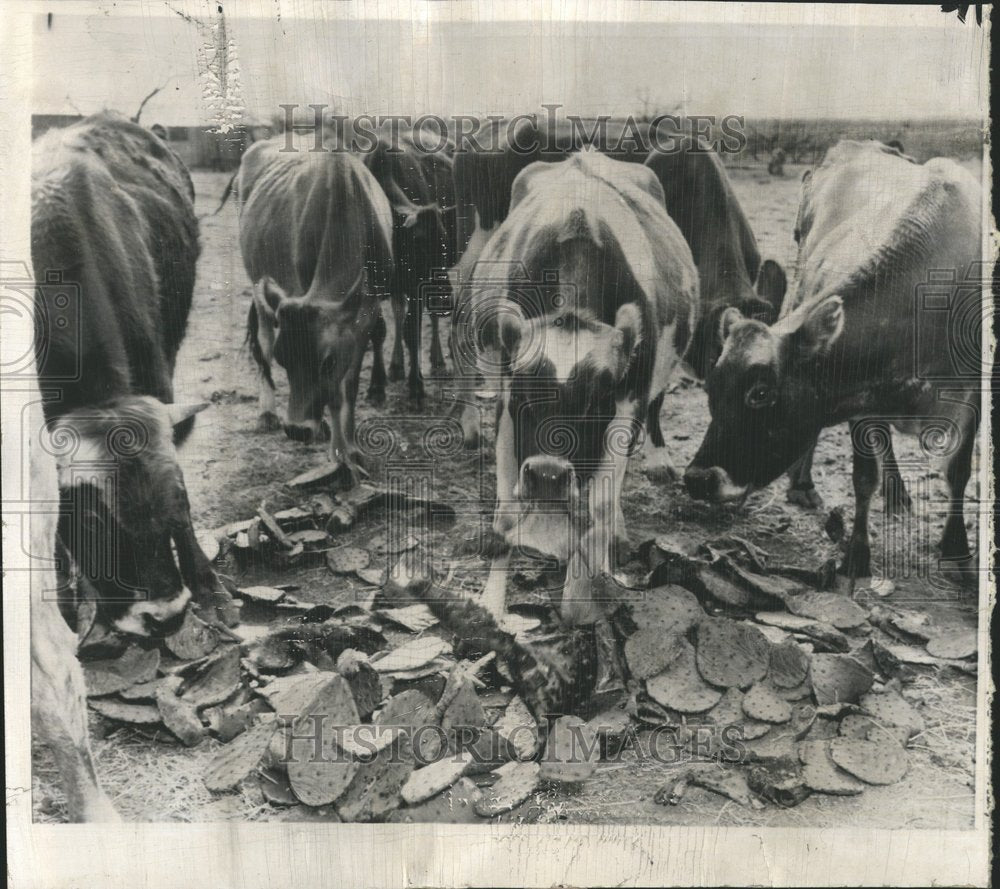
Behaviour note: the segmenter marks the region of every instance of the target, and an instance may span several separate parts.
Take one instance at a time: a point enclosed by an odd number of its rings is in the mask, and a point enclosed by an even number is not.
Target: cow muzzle
[[[684,475],[684,482],[689,495],[694,499],[718,503],[735,501],[745,497],[749,490],[749,485],[736,485],[725,470],[719,466],[705,467],[689,466]]]
[[[568,460],[542,455],[536,455],[525,460],[520,469],[517,496],[521,501],[542,501],[570,505],[575,498],[577,486],[575,473],[572,465]]]
[[[192,596],[190,590],[184,587],[174,596],[164,599],[151,599],[139,601],[132,605],[123,617],[117,619],[113,622],[116,629],[122,632],[140,636],[153,636],[160,637],[171,634],[179,628],[183,620],[185,609]]]

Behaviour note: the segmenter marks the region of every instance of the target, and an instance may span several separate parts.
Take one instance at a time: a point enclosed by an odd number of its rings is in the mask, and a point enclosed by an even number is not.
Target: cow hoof
[[[670,462],[654,465],[648,465],[643,468],[643,471],[648,480],[655,484],[672,484],[678,482],[681,478],[680,474],[677,470]]]
[[[442,358],[442,361],[437,362],[432,361],[431,368],[434,373],[438,375],[447,374],[447,365]]]
[[[503,535],[492,529],[488,529],[482,533],[480,541],[479,555],[485,558],[494,559],[506,553],[510,550],[510,546]]]
[[[398,382],[405,379],[405,372],[402,364],[389,363],[388,372],[388,379],[393,382]]]
[[[279,417],[273,411],[265,411],[259,415],[256,426],[256,431],[260,433],[268,433],[277,431],[282,429],[283,425]]]
[[[480,444],[480,435],[478,431],[465,429],[463,432],[464,447],[468,450],[475,450],[479,448]]]
[[[787,501],[804,509],[811,510],[820,510],[825,502],[813,486],[806,488],[789,488],[786,497]]]
[[[871,577],[871,568],[870,547],[860,542],[853,541],[849,544],[846,556],[839,572],[852,580]]]
[[[367,399],[370,404],[377,407],[383,407],[386,402],[386,393],[384,388],[372,389],[374,388],[369,388],[367,395]]]
[[[963,559],[948,559],[943,557],[940,565],[941,575],[946,581],[958,587],[971,590],[978,589],[980,575],[978,569],[977,560],[971,557],[967,557]]]
[[[342,470],[339,477],[343,479],[343,489],[348,490],[355,488],[372,477],[365,465],[356,453],[348,460],[343,463],[341,468]]]

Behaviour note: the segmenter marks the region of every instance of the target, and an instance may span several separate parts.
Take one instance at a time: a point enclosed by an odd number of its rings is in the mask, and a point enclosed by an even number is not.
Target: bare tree
[[[136,113],[131,118],[131,122],[138,124],[140,120],[141,114],[146,104],[166,86],[167,82],[155,88],[143,98]]]

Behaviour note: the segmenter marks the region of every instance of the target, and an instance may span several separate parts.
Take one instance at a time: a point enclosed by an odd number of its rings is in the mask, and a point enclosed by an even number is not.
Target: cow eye
[[[769,406],[774,403],[774,388],[764,383],[758,383],[753,386],[746,392],[745,399],[746,405],[752,409],[757,409]]]

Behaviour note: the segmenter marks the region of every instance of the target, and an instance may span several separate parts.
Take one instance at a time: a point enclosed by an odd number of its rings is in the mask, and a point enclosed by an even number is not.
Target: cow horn
[[[729,335],[731,328],[737,323],[745,319],[741,311],[735,307],[728,307],[720,314],[717,330],[717,335],[720,345],[724,344]]]
[[[209,403],[188,403],[184,404],[170,404],[166,405],[167,412],[171,425],[175,427],[187,419],[206,409],[210,406]]]
[[[364,266],[362,266],[356,278],[350,287],[346,290],[346,295],[349,296],[357,292],[362,285],[364,280],[366,270]]]
[[[417,204],[407,197],[396,181],[391,180],[391,197],[393,210],[398,214],[404,217],[403,228],[411,228],[416,224],[420,214],[429,211],[435,211],[439,209],[437,203],[422,205]]]

